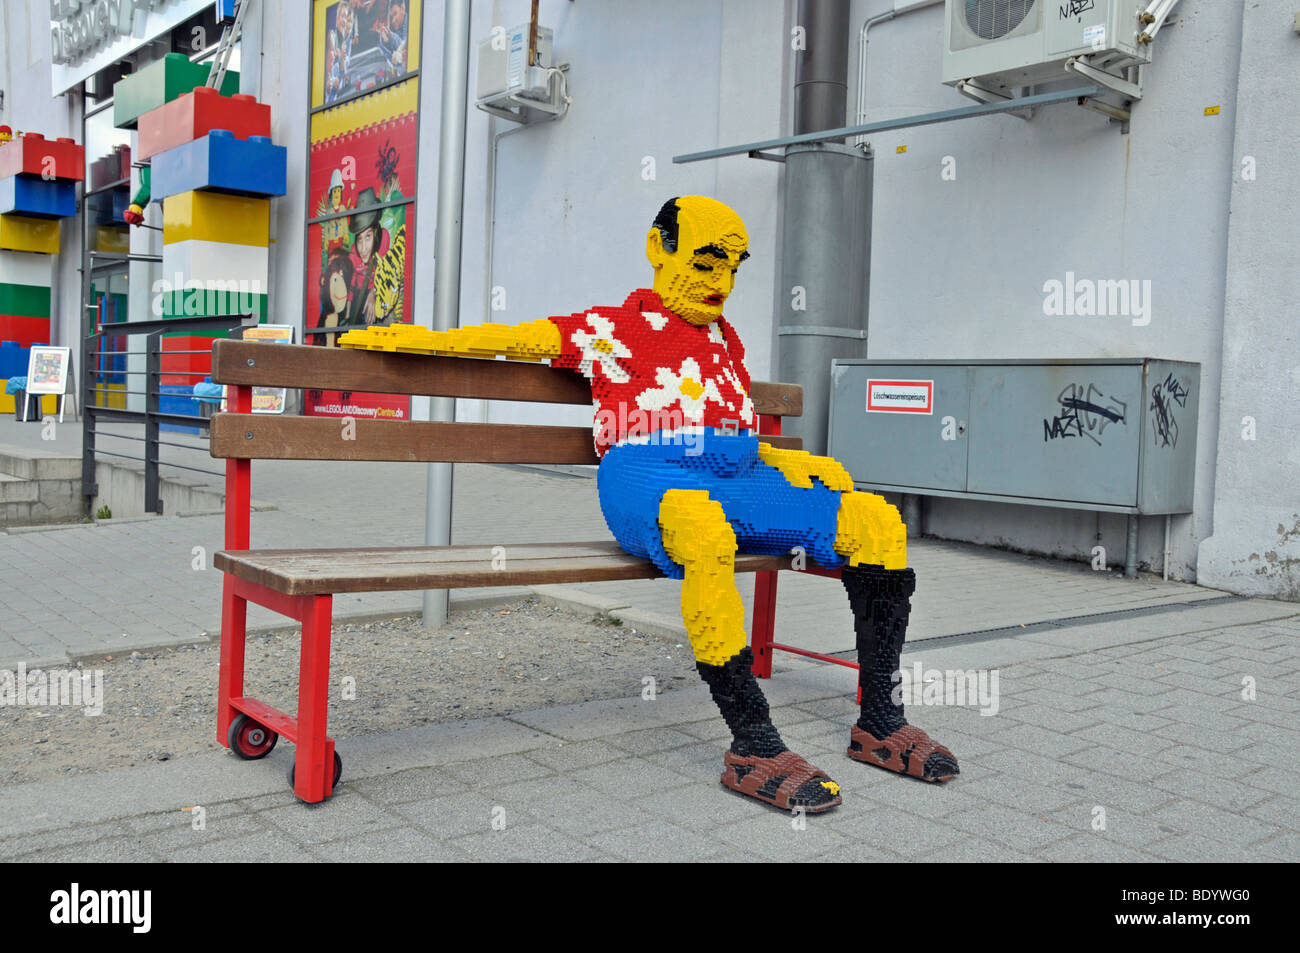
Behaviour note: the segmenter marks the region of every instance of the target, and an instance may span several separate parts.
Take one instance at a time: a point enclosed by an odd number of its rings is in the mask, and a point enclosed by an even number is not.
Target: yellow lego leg
[[[833,545],[836,552],[849,557],[849,566],[875,565],[890,569],[906,569],[906,528],[896,507],[889,504],[880,495],[857,491],[842,493],[837,523],[837,535]]]
[[[665,551],[685,569],[681,598],[683,619],[700,673],[734,736],[731,748],[724,755],[724,771],[720,781],[727,787],[787,811],[797,806],[810,813],[825,811],[842,803],[838,785],[827,774],[787,748],[770,719],[768,705],[752,672],[753,657],[745,642],[743,605],[735,585],[734,566],[737,541],[720,503],[710,499],[706,490],[667,490],[660,503],[659,519]]]
[[[659,518],[665,550],[674,561],[685,567],[681,599],[683,621],[697,661],[716,666],[722,665],[746,646],[743,605],[735,584],[734,563],[737,546],[736,538],[719,502],[710,499],[705,490],[669,490],[664,495],[659,508]]]

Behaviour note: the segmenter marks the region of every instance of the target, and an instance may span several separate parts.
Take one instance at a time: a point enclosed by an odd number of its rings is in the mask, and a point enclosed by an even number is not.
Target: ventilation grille
[[[988,40],[1001,38],[1019,26],[1033,9],[1035,0],[965,0],[966,20],[971,31],[981,38]]]

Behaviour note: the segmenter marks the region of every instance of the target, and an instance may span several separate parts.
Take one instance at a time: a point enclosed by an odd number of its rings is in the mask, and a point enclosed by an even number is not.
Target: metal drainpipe
[[[437,229],[435,235],[435,293],[433,330],[447,330],[457,325],[460,281],[470,30],[470,0],[446,0],[444,30],[437,211]],[[440,546],[450,544],[452,495],[452,464],[430,463],[427,476],[425,545]],[[447,590],[428,590],[424,592],[422,622],[425,627],[440,626],[446,622],[449,594]],[[453,421],[455,406],[454,398],[430,398],[430,420]]]
[[[804,416],[786,419],[786,432],[802,438],[804,448],[814,453],[826,452],[832,359],[864,357],[870,245],[872,162],[868,151],[834,142],[790,146],[785,153],[784,214],[780,293],[777,317],[779,379],[801,384],[804,389]],[[846,119],[850,0],[799,0],[796,24],[804,28],[805,50],[795,52],[794,131],[796,135],[845,125]]]
[[[1138,517],[1130,514],[1127,518],[1126,554],[1124,574],[1125,578],[1135,578],[1137,574],[1138,552]]]

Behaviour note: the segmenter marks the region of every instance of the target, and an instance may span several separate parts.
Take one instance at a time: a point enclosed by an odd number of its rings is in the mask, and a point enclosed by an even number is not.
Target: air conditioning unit
[[[478,50],[477,87],[476,106],[486,112],[518,122],[528,122],[536,113],[548,118],[555,118],[567,111],[569,100],[564,72],[568,66],[554,64],[553,43],[553,30],[539,26],[536,32],[536,63],[529,65],[530,24],[523,24],[508,31],[494,27],[492,38],[481,43]]]
[[[964,83],[989,92],[996,98],[1012,97],[1014,89],[1069,78],[1068,68],[1136,98],[1141,94],[1124,70],[1151,62],[1150,43],[1137,42],[1144,29],[1138,17],[1152,4],[1150,0],[946,0],[945,48],[943,60],[943,82],[970,94]]]

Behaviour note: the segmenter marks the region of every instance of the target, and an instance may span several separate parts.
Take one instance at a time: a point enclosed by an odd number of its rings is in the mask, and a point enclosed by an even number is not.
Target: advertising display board
[[[304,344],[336,347],[338,335],[350,327],[411,322],[414,273],[414,225],[418,137],[419,78],[416,74],[420,0],[316,0],[313,9],[313,71],[308,163],[308,190]],[[305,393],[304,414],[408,420],[410,399],[403,396],[312,390]]]

